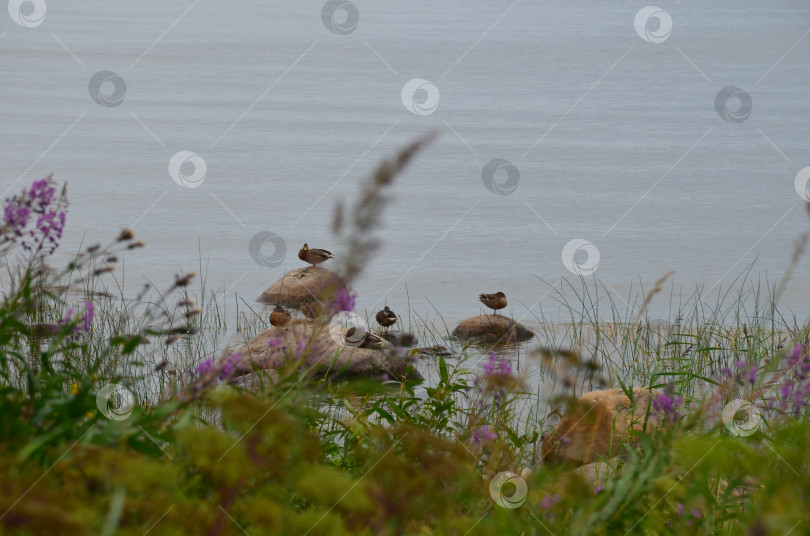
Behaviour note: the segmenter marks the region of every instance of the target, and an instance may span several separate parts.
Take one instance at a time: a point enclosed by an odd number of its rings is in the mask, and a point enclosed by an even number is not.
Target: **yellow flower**
[[[94,412],[92,411],[88,411],[86,414],[86,415],[88,419],[92,419],[94,415]]]
[[[73,383],[71,387],[71,393],[72,395],[76,395],[78,393],[79,387],[77,383]]]

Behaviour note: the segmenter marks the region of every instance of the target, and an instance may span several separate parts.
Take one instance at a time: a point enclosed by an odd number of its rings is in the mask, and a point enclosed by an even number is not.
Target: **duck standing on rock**
[[[292,320],[291,314],[280,306],[276,306],[270,316],[270,324],[275,327],[283,327],[288,325]]]
[[[322,249],[309,248],[306,242],[299,251],[298,255],[299,259],[311,264],[314,269],[318,263],[319,264],[329,259],[333,258],[332,252]]]
[[[385,308],[376,313],[376,320],[378,324],[384,328],[384,332],[387,332],[387,328],[391,326],[396,323],[397,317],[395,313],[386,305]]]
[[[497,315],[497,310],[505,308],[507,305],[507,300],[503,292],[498,292],[491,294],[480,294],[479,299],[483,304],[489,308],[493,309],[493,314]]]

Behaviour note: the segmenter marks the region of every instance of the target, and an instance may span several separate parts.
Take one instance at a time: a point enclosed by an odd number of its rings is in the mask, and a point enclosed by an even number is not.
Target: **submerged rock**
[[[645,429],[645,417],[651,405],[651,394],[656,397],[659,392],[641,387],[633,389],[633,404],[622,389],[611,389],[586,393],[568,408],[554,430],[542,438],[542,458],[545,463],[569,463],[580,465],[621,455],[625,452],[622,446],[624,442],[633,440],[633,432],[639,432]],[[647,430],[651,426],[657,426],[661,421],[651,413],[646,420]]]
[[[411,333],[402,331],[387,331],[379,334],[379,336],[396,346],[408,347],[415,346],[418,342],[416,336]]]
[[[233,352],[241,356],[244,363],[240,370],[249,369],[277,369],[287,361],[296,359],[302,355],[306,356],[305,367],[309,368],[313,377],[347,378],[372,377],[395,380],[406,379],[423,379],[421,375],[413,366],[413,360],[386,341],[381,341],[381,349],[352,347],[345,340],[347,329],[340,326],[312,322],[298,319],[283,327],[275,327],[262,331],[244,345]]]
[[[446,347],[442,345],[433,345],[435,346],[416,348],[411,350],[411,354],[420,357],[418,358],[435,357],[452,357],[453,354],[451,350]]]
[[[332,297],[339,290],[347,286],[341,277],[334,272],[320,267],[305,267],[292,270],[287,273],[263,292],[257,301],[264,304],[299,309],[306,304],[314,302],[324,302]]]
[[[523,342],[535,336],[531,330],[508,317],[501,315],[482,314],[462,321],[453,331],[451,335],[455,338],[463,341],[468,340],[480,340],[490,343],[502,343]]]

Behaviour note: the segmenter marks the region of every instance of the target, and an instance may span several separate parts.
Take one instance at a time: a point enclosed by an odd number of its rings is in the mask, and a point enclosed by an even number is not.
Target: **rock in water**
[[[342,379],[364,377],[376,377],[394,380],[407,379],[423,379],[421,375],[413,366],[413,359],[386,341],[382,341],[383,349],[359,348],[345,345],[344,337],[347,329],[339,326],[311,322],[304,320],[295,320],[285,327],[274,327],[259,333],[247,343],[233,352],[238,354],[255,369],[278,368],[287,360],[294,359],[300,343],[301,353],[307,357],[305,367],[311,368],[311,376],[319,378],[324,376]]]
[[[643,430],[648,409],[651,405],[651,393],[649,389],[642,387],[633,389],[633,404],[622,389],[611,389],[586,393],[568,408],[554,430],[542,438],[542,458],[545,463],[565,463],[580,465],[622,455],[624,451],[622,445],[625,441],[632,440],[632,432]],[[660,420],[651,413],[647,421],[647,428],[658,425]],[[658,395],[659,391],[652,390],[653,397]]]
[[[271,285],[256,301],[268,305],[300,309],[302,305],[315,301],[324,302],[332,297],[339,289],[347,287],[342,278],[332,271],[319,267],[305,267],[289,271],[280,279]]]
[[[503,343],[522,342],[534,337],[533,332],[524,326],[503,315],[496,315],[484,314],[463,320],[453,331],[451,335],[455,338],[463,341],[468,340],[481,340],[488,343]]]

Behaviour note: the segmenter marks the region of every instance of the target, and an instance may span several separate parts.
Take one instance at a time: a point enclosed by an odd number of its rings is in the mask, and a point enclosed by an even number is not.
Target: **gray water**
[[[633,284],[648,287],[665,272],[675,270],[676,291],[700,284],[710,293],[725,287],[755,259],[753,274],[775,280],[784,273],[795,239],[809,224],[794,179],[810,162],[810,6],[807,2],[663,1],[657,4],[673,21],[670,35],[653,19],[637,33],[633,22],[644,3],[618,1],[352,2],[360,19],[352,30],[353,13],[336,12],[337,34],[326,27],[322,2],[146,1],[123,3],[49,1],[40,24],[26,28],[0,12],[0,97],[3,198],[50,172],[69,185],[71,212],[59,259],[64,260],[81,245],[109,239],[123,226],[132,226],[149,247],[127,256],[121,276],[136,290],[145,278],[159,282],[204,263],[207,287],[220,290],[232,314],[235,293],[250,302],[285,271],[302,265],[295,253],[304,242],[340,254],[342,247],[329,232],[335,201],[352,202],[361,181],[382,160],[419,135],[435,130],[442,134],[396,181],[380,233],[384,246],[356,284],[360,309],[376,309],[382,304],[453,322],[481,311],[477,293],[505,291],[514,317],[563,316],[547,292],[563,278],[578,279],[562,262],[563,247],[575,238],[591,242],[600,254],[595,276],[621,305]],[[193,151],[204,160],[208,171],[198,188],[184,188],[171,179],[168,162],[180,151]],[[433,113],[411,114],[401,97],[404,85],[420,77],[438,88],[439,101]],[[805,278],[810,260],[802,258],[781,305],[805,318],[810,291]],[[285,257],[268,242],[262,250],[271,267],[256,263],[248,245],[258,232],[275,232],[287,246]],[[505,168],[495,175],[493,192],[484,185],[482,170],[495,157],[509,161],[520,176],[513,192]],[[94,90],[95,102],[88,87],[94,74],[105,69],[119,76]],[[717,93],[729,85],[743,90],[723,107],[715,104]],[[649,305],[654,314],[668,316],[668,298]],[[127,85],[121,103],[113,93],[121,79]],[[573,259],[588,264],[583,249]],[[416,104],[430,96],[418,90]]]

